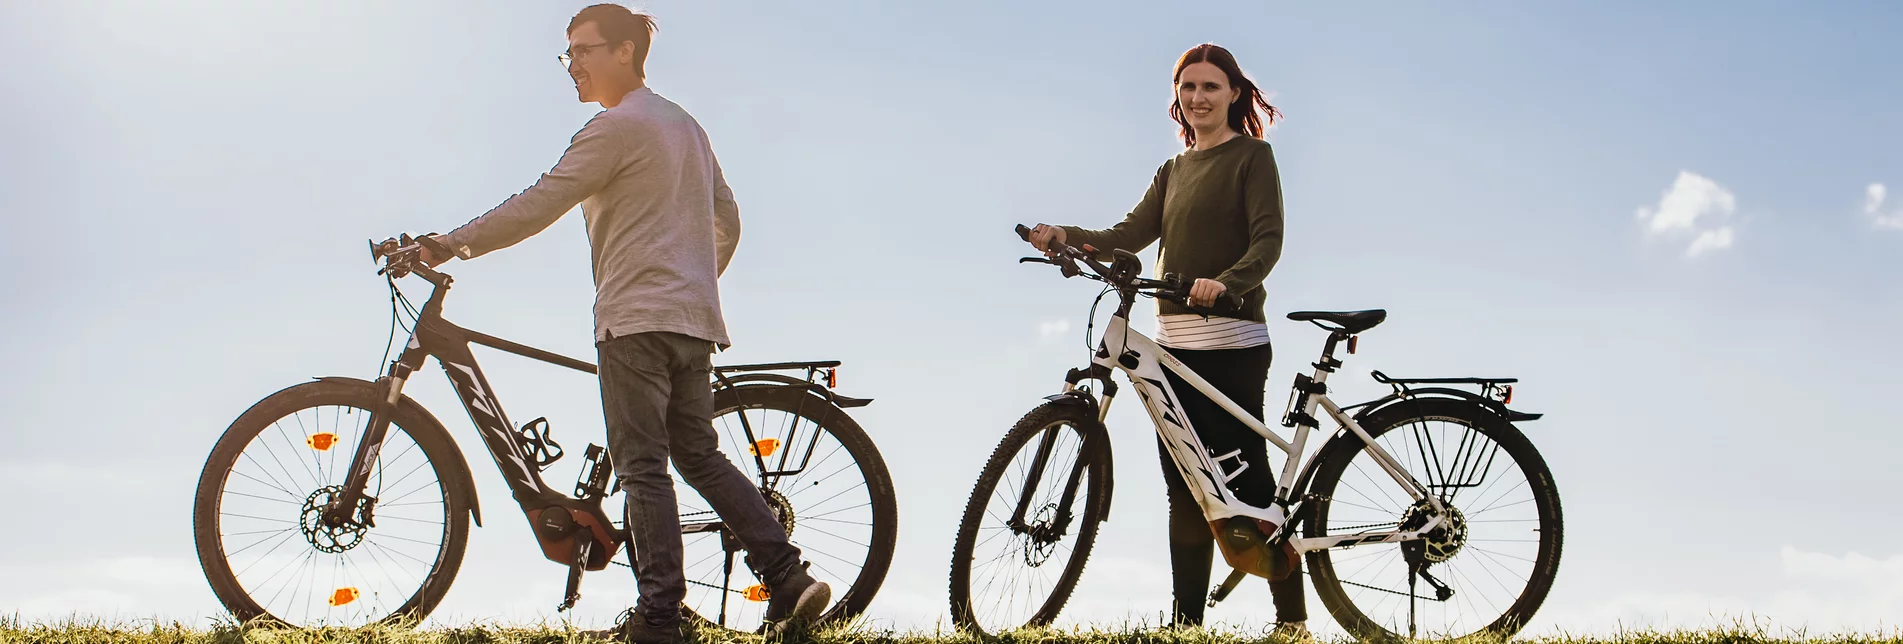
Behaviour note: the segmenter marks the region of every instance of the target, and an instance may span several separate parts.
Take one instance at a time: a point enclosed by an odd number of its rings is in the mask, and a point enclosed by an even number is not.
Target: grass
[[[117,643],[148,644],[555,644],[594,642],[568,627],[481,625],[458,628],[403,629],[390,628],[294,630],[220,623],[204,629],[178,622],[143,621],[114,623],[78,618],[52,622],[27,622],[16,617],[0,617],[0,643],[94,644]],[[1221,629],[1181,631],[1134,628],[1039,629],[1008,633],[991,643],[952,630],[899,632],[845,626],[822,630],[801,639],[811,644],[1240,644],[1272,641],[1265,632],[1230,631]],[[1565,635],[1516,639],[1531,644],[1804,644],[1903,643],[1903,631],[1875,635],[1853,634],[1811,635],[1801,630],[1776,632],[1762,624],[1739,621],[1728,627],[1698,630],[1629,630],[1601,636]],[[705,631],[690,635],[690,644],[767,644],[755,636]]]

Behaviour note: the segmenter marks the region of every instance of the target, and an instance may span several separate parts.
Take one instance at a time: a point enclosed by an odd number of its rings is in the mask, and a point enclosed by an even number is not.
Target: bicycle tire
[[[1080,579],[1108,505],[1109,476],[1107,435],[1088,406],[1052,401],[1035,408],[1019,420],[996,447],[986,463],[969,498],[954,545],[949,577],[951,613],[957,626],[987,639],[1004,630],[1047,625],[1058,616]],[[1078,540],[1049,595],[1023,624],[993,625],[994,632],[981,623],[971,589],[975,549],[980,545],[978,537],[987,509],[1018,455],[1045,431],[1066,425],[1077,429],[1081,436],[1078,460],[1083,465],[1088,487],[1080,486],[1076,493],[1085,495],[1084,510],[1074,525]]]
[[[1359,423],[1377,441],[1395,429],[1414,426],[1425,428],[1427,422],[1451,422],[1477,431],[1507,454],[1524,477],[1533,506],[1537,546],[1524,589],[1499,616],[1469,633],[1435,633],[1413,636],[1393,630],[1358,607],[1338,572],[1334,553],[1363,548],[1399,548],[1385,543],[1306,553],[1310,575],[1320,599],[1343,629],[1363,640],[1377,642],[1394,642],[1443,637],[1455,639],[1472,636],[1508,638],[1524,627],[1545,599],[1556,576],[1564,533],[1558,490],[1544,460],[1526,437],[1499,413],[1472,401],[1443,398],[1425,398],[1400,402],[1376,411]],[[1309,491],[1317,500],[1302,533],[1309,538],[1326,536],[1330,513],[1350,462],[1363,453],[1366,445],[1351,433],[1344,433],[1322,448]],[[1465,527],[1459,539],[1476,554],[1469,557],[1484,568],[1486,560],[1502,561],[1468,542]],[[1435,565],[1445,566],[1466,553],[1458,551]],[[1402,466],[1418,479],[1426,480],[1405,461]],[[1465,501],[1486,498],[1490,488]],[[1370,484],[1378,484],[1379,476],[1369,476]],[[1457,576],[1443,567],[1441,576]],[[1366,598],[1369,588],[1357,586]],[[1357,508],[1343,500],[1345,510]],[[1420,463],[1423,468],[1429,459],[1423,455]],[[1527,520],[1495,521],[1508,524]],[[1405,455],[1393,454],[1398,461]]]
[[[306,409],[334,406],[367,412],[380,404],[381,397],[371,383],[359,381],[322,380],[288,387],[261,400],[235,419],[216,443],[200,476],[194,500],[194,541],[201,567],[217,598],[241,622],[261,622],[280,625],[311,626],[306,620],[289,620],[266,609],[244,587],[233,570],[220,533],[224,491],[246,447],[276,423]],[[442,493],[444,520],[442,544],[414,593],[385,615],[364,621],[379,624],[413,623],[426,617],[440,602],[455,578],[466,549],[472,490],[466,488],[467,473],[460,469],[461,456],[440,422],[405,398],[392,419],[390,437],[400,432],[414,442],[427,460]],[[346,464],[356,445],[338,445]]]

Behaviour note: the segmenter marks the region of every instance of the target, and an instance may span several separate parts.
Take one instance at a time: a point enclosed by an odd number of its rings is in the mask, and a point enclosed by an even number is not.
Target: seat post
[[[1316,363],[1318,371],[1318,376],[1323,377],[1323,373],[1331,373],[1344,364],[1340,360],[1336,359],[1334,355],[1340,341],[1347,336],[1340,331],[1332,331],[1325,343],[1320,362]]]

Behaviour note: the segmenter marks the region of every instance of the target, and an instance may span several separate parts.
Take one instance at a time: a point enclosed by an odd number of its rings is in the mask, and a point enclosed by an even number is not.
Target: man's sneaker
[[[588,631],[582,634],[598,640],[620,644],[681,644],[685,640],[679,620],[669,624],[654,624],[631,608],[624,611],[619,617],[615,626],[607,630]]]
[[[831,590],[828,584],[816,580],[807,573],[805,565],[801,564],[790,570],[777,586],[771,589],[764,619],[768,626],[767,635],[776,636],[812,623],[831,605]]]
[[[1277,639],[1287,644],[1313,644],[1315,640],[1304,622],[1278,622],[1270,634],[1271,639]]]

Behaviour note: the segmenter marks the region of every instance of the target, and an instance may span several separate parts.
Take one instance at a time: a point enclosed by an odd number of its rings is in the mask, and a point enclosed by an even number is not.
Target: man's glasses
[[[574,60],[578,54],[585,55],[587,51],[594,48],[607,46],[611,43],[604,42],[594,44],[575,46],[558,55],[558,60],[565,70],[570,68]]]

